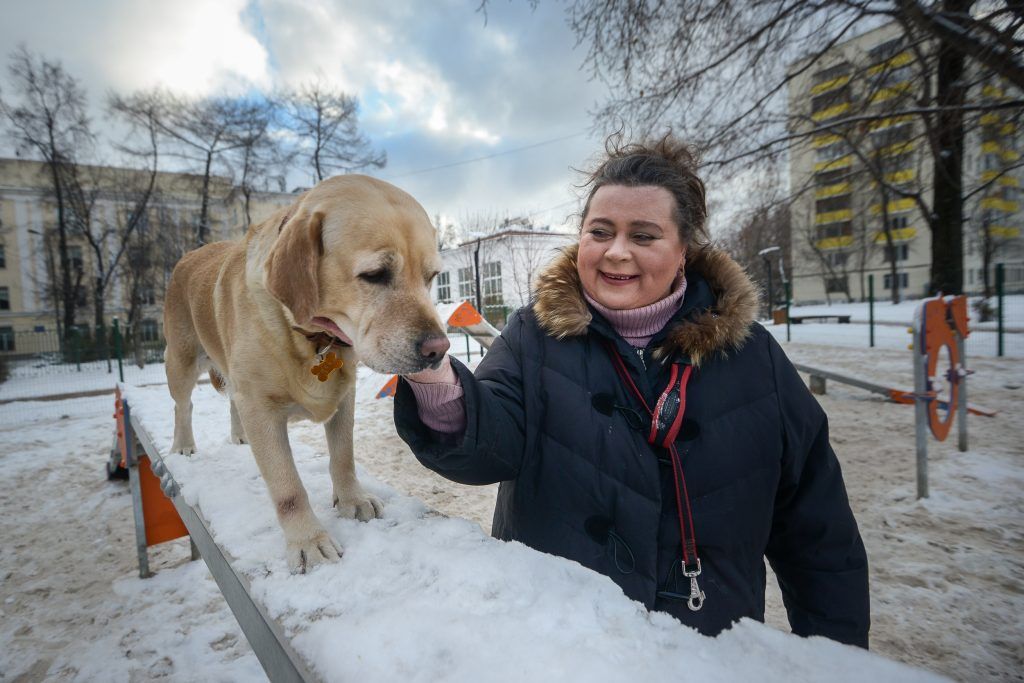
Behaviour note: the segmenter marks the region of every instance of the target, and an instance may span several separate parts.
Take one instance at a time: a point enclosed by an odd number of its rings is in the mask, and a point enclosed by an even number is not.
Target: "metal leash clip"
[[[690,610],[696,612],[702,608],[705,598],[704,592],[700,590],[697,580],[697,578],[701,573],[701,566],[700,559],[697,557],[696,569],[692,571],[688,570],[685,561],[682,564],[683,575],[690,579],[690,595],[687,601],[687,605]]]
[[[328,342],[322,349],[317,352],[316,357],[318,363],[322,363],[324,360],[326,352],[331,348],[333,342]]]

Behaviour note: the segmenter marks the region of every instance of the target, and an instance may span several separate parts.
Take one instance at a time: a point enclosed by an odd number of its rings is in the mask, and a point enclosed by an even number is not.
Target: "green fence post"
[[[873,274],[868,274],[868,292],[869,314],[869,346],[873,348],[875,344],[874,315],[874,278]]]
[[[122,340],[118,317],[113,319],[113,333],[116,358],[118,363],[119,380],[122,384],[124,382]]]
[[[785,293],[786,301],[785,299],[786,327],[786,336],[787,342],[791,341],[791,328],[790,317],[791,295],[791,284],[788,280],[785,284]]]
[[[1001,263],[996,265],[996,287],[998,306],[997,329],[997,354],[1000,358],[1004,356],[1004,319],[1005,315],[1004,302],[1004,264]]]
[[[469,333],[464,333],[466,344],[467,364],[471,361],[470,337]]]
[[[72,339],[73,349],[76,366],[78,372],[81,372],[81,332],[79,328],[76,327],[72,329]]]

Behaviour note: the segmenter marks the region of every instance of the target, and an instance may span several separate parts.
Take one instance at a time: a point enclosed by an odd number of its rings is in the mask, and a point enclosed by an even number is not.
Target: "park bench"
[[[827,322],[834,321],[843,324],[849,324],[851,320],[851,316],[847,314],[822,314],[818,315],[802,315],[796,316],[790,315],[789,319],[792,324],[800,324],[806,321],[814,321]]]

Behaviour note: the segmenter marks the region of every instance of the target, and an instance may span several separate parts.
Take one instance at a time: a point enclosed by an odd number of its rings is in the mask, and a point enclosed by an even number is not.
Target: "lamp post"
[[[769,255],[780,250],[780,246],[772,246],[761,250],[757,254],[763,258],[765,264],[767,279],[767,294],[766,299],[767,313],[766,318],[772,318],[773,300],[772,271]]]

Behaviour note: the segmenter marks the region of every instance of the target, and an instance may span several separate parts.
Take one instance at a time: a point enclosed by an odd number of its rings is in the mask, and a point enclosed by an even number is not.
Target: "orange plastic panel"
[[[955,335],[960,330],[960,324],[956,319],[958,315],[962,316],[963,323],[966,327],[966,297],[953,297],[948,301],[938,298],[925,302],[925,347],[927,375],[930,386],[931,378],[938,376],[938,366],[939,353],[942,347],[947,346],[950,366],[946,370],[951,373],[957,372],[961,364]],[[948,436],[956,415],[959,398],[959,377],[951,385],[949,404],[934,399],[928,403],[929,426],[936,440],[944,441]],[[939,414],[940,404],[948,406],[945,420],[941,419]],[[958,307],[962,307],[960,313],[956,312]],[[935,391],[934,387],[929,386],[930,390]]]
[[[469,301],[465,301],[458,306],[448,319],[448,325],[455,327],[463,327],[475,325],[481,323],[483,319],[479,312],[471,305]]]
[[[138,473],[142,496],[142,504],[147,545],[151,546],[188,535],[188,531],[179,516],[171,500],[164,495],[159,480],[152,472],[148,456],[141,456],[138,460]]]
[[[387,396],[394,397],[397,390],[398,375],[393,375],[377,394],[375,398],[379,399]]]
[[[969,335],[967,297],[963,295],[950,298],[949,305],[953,323],[961,336],[966,339]]]

